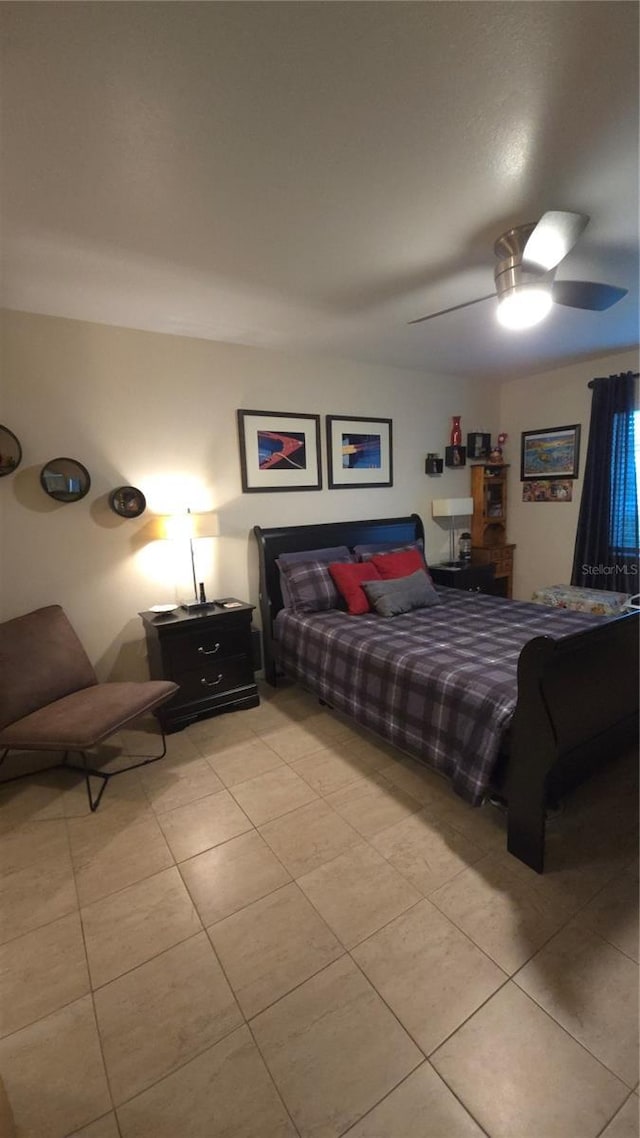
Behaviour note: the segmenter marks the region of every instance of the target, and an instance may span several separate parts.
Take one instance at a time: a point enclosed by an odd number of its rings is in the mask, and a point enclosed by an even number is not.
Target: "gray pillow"
[[[414,609],[436,605],[442,602],[425,571],[419,570],[405,577],[378,581],[364,581],[362,586],[372,606],[379,615],[388,617],[408,612]]]

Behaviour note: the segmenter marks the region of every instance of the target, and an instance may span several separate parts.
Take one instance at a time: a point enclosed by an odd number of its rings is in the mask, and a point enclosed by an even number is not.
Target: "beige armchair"
[[[91,810],[96,811],[109,779],[125,771],[157,761],[166,754],[166,741],[162,731],[163,752],[157,756],[139,757],[137,761],[114,771],[107,772],[89,764],[87,752],[141,715],[156,708],[170,698],[179,688],[174,682],[161,681],[100,683],[78,638],[61,607],[51,605],[0,624],[0,750],[0,766],[10,751],[38,750],[64,753],[59,767],[79,771],[84,775]],[[96,796],[92,794],[90,776],[103,781]],[[4,781],[11,782],[28,776],[22,773]],[[72,754],[80,756],[81,763],[69,761]]]

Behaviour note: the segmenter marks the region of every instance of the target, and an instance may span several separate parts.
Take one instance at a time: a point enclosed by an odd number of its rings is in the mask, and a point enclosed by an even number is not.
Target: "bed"
[[[397,546],[425,540],[421,519],[415,514],[406,517],[253,530],[258,541],[265,672],[267,682],[276,685],[280,673],[300,682],[323,701],[348,714],[407,753],[445,774],[461,796],[474,805],[498,792],[508,804],[507,847],[512,854],[539,873],[543,873],[546,807],[596,766],[632,744],[638,733],[638,612],[611,619],[449,589],[439,589],[440,605],[387,619],[373,614],[355,617],[339,611],[310,614],[294,614],[284,607],[277,561],[281,555],[341,546]]]

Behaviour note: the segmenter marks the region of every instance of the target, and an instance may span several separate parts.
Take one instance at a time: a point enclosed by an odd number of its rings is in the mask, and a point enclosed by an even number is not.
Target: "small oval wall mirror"
[[[40,474],[41,485],[47,494],[58,501],[67,503],[79,500],[86,496],[90,488],[91,482],[89,473],[85,466],[78,461],[67,457],[59,457],[47,462],[43,467]]]
[[[144,494],[137,488],[130,486],[121,486],[111,492],[109,499],[109,503],[112,510],[121,517],[128,518],[137,518],[143,513],[146,507],[146,500]]]
[[[13,472],[19,466],[22,456],[22,449],[19,441],[15,434],[3,425],[0,425],[0,477],[5,476]]]

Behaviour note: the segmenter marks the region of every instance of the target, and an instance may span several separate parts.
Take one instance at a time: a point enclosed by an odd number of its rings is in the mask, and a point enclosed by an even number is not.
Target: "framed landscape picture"
[[[579,458],[580,424],[522,432],[521,461],[521,480],[574,479],[578,477]]]
[[[392,419],[373,419],[355,416],[348,417],[326,416],[328,467],[328,483],[330,489],[392,486],[393,482],[392,447]]]
[[[321,489],[320,440],[320,415],[246,410],[237,410],[243,492],[265,492]]]

